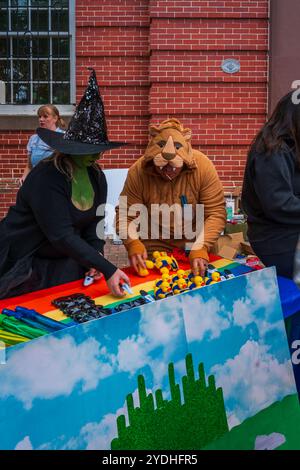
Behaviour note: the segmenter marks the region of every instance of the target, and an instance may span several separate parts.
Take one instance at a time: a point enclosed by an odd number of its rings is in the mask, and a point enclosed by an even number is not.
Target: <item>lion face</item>
[[[150,127],[150,140],[144,156],[145,166],[148,166],[148,168],[152,165],[156,172],[166,179],[170,180],[175,178],[181,171],[185,165],[189,166],[191,163],[191,148],[190,143],[191,133],[189,129],[184,129],[177,119],[172,119],[162,122],[159,127],[153,126]]]

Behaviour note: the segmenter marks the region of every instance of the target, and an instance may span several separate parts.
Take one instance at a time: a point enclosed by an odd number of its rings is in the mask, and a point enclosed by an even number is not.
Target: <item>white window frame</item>
[[[75,87],[76,53],[75,43],[76,37],[75,9],[76,5],[75,4],[76,0],[69,0],[69,22],[70,44],[70,96],[71,104],[60,104],[56,105],[62,115],[67,116],[72,116],[74,112],[76,99],[76,91]],[[37,114],[37,111],[41,104],[25,104],[21,105],[11,104],[0,104],[0,116],[32,116]]]

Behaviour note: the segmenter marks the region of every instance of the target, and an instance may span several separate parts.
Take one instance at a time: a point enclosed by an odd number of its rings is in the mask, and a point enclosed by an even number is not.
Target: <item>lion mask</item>
[[[150,140],[143,157],[143,167],[148,173],[155,174],[159,174],[165,179],[172,180],[183,171],[190,171],[196,166],[193,157],[192,147],[190,143],[191,137],[191,130],[183,127],[179,120],[174,118],[163,121],[159,126],[150,125]]]

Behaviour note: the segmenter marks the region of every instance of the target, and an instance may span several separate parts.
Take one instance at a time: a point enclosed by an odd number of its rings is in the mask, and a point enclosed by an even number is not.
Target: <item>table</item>
[[[253,449],[257,437],[274,433],[274,428],[286,438],[285,448],[300,448],[298,428],[299,414],[298,396],[292,376],[275,271],[271,268],[242,275],[248,268],[216,257],[212,262],[221,271],[231,263],[235,278],[135,308],[129,311],[81,324],[8,349],[6,363],[0,370],[4,387],[0,388],[0,449],[28,448],[42,449],[65,448],[162,449],[166,448],[199,449],[212,442],[220,448]],[[37,306],[45,315],[60,316],[59,321],[68,321],[60,312],[53,310],[50,299],[82,289],[82,284],[78,282],[2,301],[0,306],[12,307],[18,304],[33,308]],[[85,291],[103,304],[109,305],[116,300],[109,296],[104,281],[88,287]],[[151,274],[152,280],[131,277],[134,294],[158,276],[156,272]],[[126,413],[130,420],[130,429],[126,428]],[[144,432],[140,432],[140,425],[146,426]],[[133,436],[135,441],[123,442]],[[291,426],[291,416],[296,424]]]

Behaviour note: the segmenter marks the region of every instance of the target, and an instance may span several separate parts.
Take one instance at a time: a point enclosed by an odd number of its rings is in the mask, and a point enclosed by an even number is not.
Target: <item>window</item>
[[[0,80],[5,83],[5,93],[4,104],[9,105],[17,105],[28,106],[50,103],[61,105],[67,105],[75,101],[74,96],[74,4],[74,0],[0,0]]]

